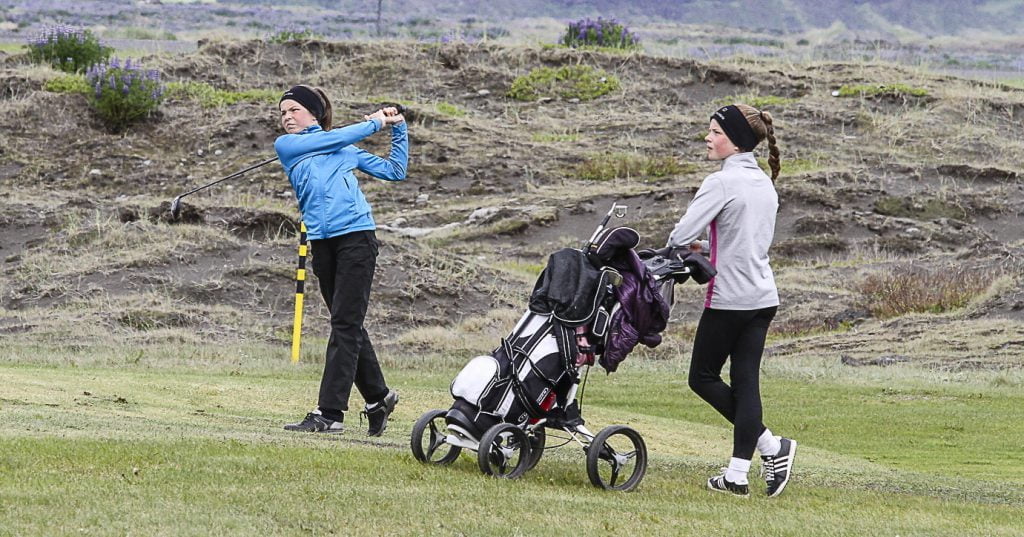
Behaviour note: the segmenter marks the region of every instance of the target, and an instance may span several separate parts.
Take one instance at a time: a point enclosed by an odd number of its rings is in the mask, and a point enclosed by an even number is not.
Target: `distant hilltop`
[[[513,2],[486,0],[462,0],[450,2],[427,0],[295,0],[285,3],[268,0],[79,0],[73,12],[60,2],[0,2],[4,12],[0,19],[0,31],[25,32],[46,23],[63,22],[96,27],[138,27],[173,32],[218,29],[244,33],[275,32],[287,27],[318,28],[320,35],[336,38],[381,35],[415,37],[427,27],[476,24],[505,26],[512,21],[547,19],[561,23],[580,18],[615,18],[633,27],[672,24],[711,25],[792,35],[824,29],[849,31],[854,38],[908,41],[944,36],[1017,35],[1024,24],[1024,2],[1001,0],[757,0],[724,2],[720,0],[521,0]],[[293,16],[281,16],[284,10]]]

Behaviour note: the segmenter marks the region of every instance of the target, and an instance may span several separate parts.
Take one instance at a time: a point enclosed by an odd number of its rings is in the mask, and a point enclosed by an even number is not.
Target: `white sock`
[[[770,430],[766,428],[764,432],[760,436],[757,441],[757,449],[761,454],[763,456],[774,456],[778,454],[781,449],[781,443],[778,437],[774,436]]]
[[[725,479],[732,483],[741,485],[748,484],[748,480],[747,476],[752,462],[749,460],[732,457],[728,468],[725,474]]]

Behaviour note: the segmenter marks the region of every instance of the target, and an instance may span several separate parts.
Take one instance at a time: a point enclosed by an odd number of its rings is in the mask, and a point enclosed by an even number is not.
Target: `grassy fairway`
[[[449,468],[426,467],[414,461],[407,447],[410,425],[425,409],[448,406],[447,386],[455,371],[448,367],[428,372],[392,366],[390,378],[403,398],[383,439],[367,440],[354,413],[345,435],[329,437],[286,433],[279,426],[308,409],[320,371],[317,365],[222,370],[216,367],[122,368],[0,364],[0,535],[126,534],[147,535],[542,535],[965,535],[1018,536],[1024,532],[1024,463],[1019,418],[1024,399],[1019,388],[913,379],[896,371],[883,382],[866,376],[808,378],[807,370],[767,366],[765,395],[769,425],[800,440],[797,476],[784,495],[769,501],[752,473],[753,497],[745,500],[707,492],[702,481],[729,457],[729,431],[718,417],[686,390],[681,365],[637,361],[611,377],[593,372],[583,410],[593,431],[614,423],[627,423],[643,432],[653,458],[646,479],[635,494],[605,493],[589,486],[582,452],[571,445],[547,453],[537,468],[516,482],[484,478],[466,454]]]

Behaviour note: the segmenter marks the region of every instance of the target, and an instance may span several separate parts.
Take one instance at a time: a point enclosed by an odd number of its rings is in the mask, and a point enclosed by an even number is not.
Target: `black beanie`
[[[716,120],[723,131],[728,137],[741,151],[746,152],[752,151],[759,142],[755,133],[744,115],[736,105],[728,105],[717,110],[710,118]]]
[[[321,96],[315,91],[306,86],[297,85],[285,92],[279,101],[279,103],[289,99],[297,102],[308,110],[319,123],[324,113],[324,105]]]

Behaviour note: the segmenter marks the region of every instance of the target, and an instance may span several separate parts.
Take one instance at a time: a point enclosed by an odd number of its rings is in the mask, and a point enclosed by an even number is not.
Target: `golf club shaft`
[[[178,196],[178,199],[213,186],[227,180],[234,178],[278,160],[278,157],[274,157],[251,166],[247,168],[212,182],[198,187],[192,190]]]

